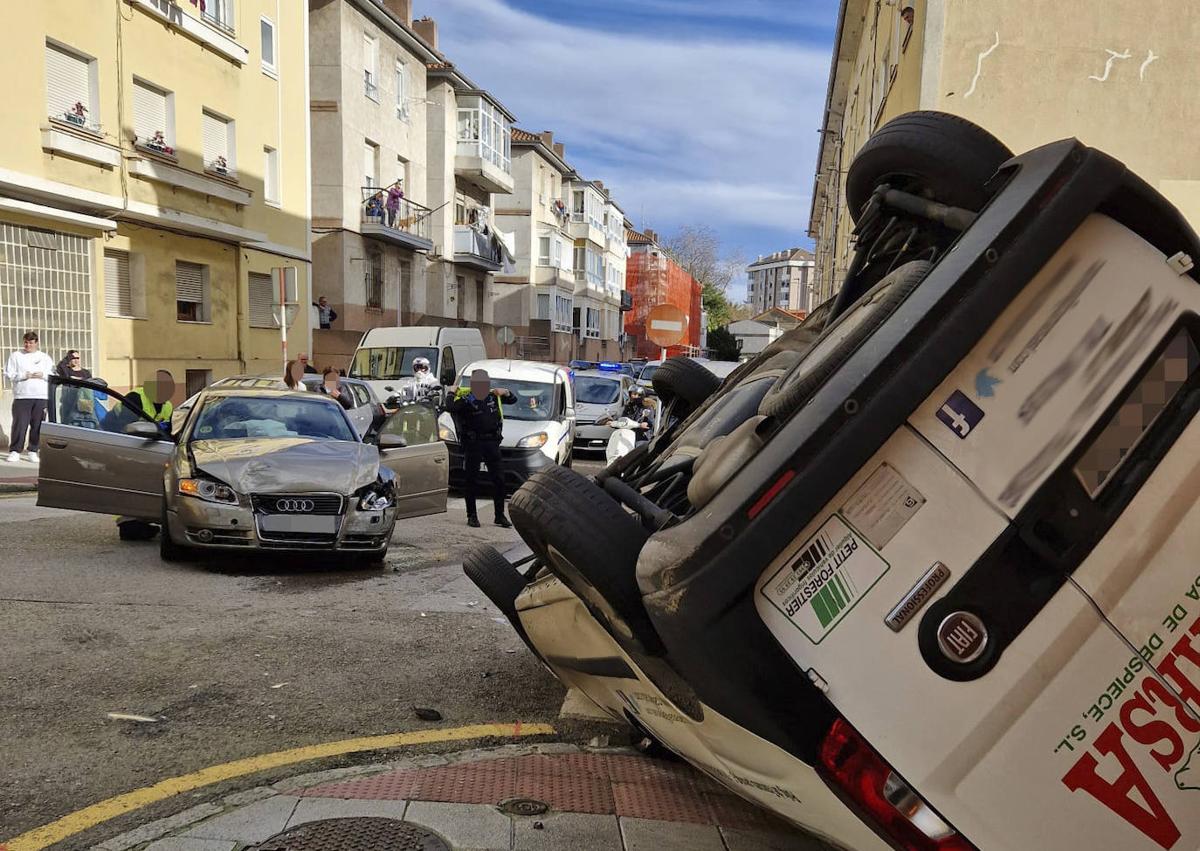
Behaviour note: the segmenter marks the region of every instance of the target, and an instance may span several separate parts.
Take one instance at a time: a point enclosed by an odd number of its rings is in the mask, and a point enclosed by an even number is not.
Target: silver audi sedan
[[[320,394],[267,388],[217,387],[202,391],[177,434],[147,418],[136,401],[83,380],[51,379],[50,421],[43,425],[38,505],[120,515],[159,525],[161,554],[165,560],[180,560],[196,550],[266,550],[332,552],[354,561],[383,561],[397,519],[445,512],[448,469],[446,446],[439,440],[434,409],[423,405],[404,406],[385,421],[375,437],[377,445],[364,443],[339,403]]]

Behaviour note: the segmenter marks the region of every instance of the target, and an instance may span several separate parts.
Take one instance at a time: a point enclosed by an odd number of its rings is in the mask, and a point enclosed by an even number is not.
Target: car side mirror
[[[407,440],[402,436],[394,434],[381,434],[378,438],[378,448],[381,450],[404,448],[408,446]]]
[[[576,417],[576,412],[574,408],[569,407],[564,410],[564,418],[571,419]]]
[[[156,424],[143,420],[138,420],[128,424],[123,431],[130,435],[155,439],[161,436],[162,433]]]
[[[454,371],[450,369],[442,370],[440,377],[440,383],[445,386],[449,386],[455,383],[455,376]]]

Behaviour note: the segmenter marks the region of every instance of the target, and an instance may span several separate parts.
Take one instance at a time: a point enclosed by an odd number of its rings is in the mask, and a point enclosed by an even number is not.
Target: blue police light
[[[611,362],[600,362],[598,365],[598,369],[602,371],[622,371],[624,367],[620,364]]]

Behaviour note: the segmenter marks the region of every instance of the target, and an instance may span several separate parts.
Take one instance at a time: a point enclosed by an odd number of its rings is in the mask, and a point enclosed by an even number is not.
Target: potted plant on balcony
[[[64,113],[64,118],[67,122],[79,127],[86,127],[86,115],[88,111],[87,107],[81,102],[77,101],[70,111]]]
[[[175,149],[166,143],[164,131],[158,130],[148,139],[139,142],[146,149],[171,156],[175,155]]]
[[[212,162],[209,167],[209,170],[221,176],[228,176],[229,172],[227,160],[224,156],[217,156]]]

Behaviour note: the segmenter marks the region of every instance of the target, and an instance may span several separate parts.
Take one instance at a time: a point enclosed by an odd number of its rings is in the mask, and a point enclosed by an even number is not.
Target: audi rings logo
[[[315,502],[310,499],[284,498],[275,501],[275,510],[282,513],[311,513],[315,508]]]

